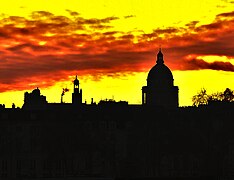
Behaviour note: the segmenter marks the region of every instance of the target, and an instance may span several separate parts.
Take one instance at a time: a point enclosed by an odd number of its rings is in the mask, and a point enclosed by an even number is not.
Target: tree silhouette
[[[231,89],[227,88],[226,88],[224,92],[220,92],[214,93],[210,95],[209,96],[208,103],[211,102],[230,102],[234,101],[234,93]]]
[[[207,93],[205,88],[202,88],[200,92],[192,97],[193,106],[206,105],[208,104],[208,101],[209,97]]]
[[[234,92],[228,88],[227,87],[223,94],[223,101],[228,102],[232,102],[234,99]]]
[[[234,100],[234,91],[228,88],[226,88],[224,92],[219,92],[208,95],[206,89],[202,88],[200,92],[192,97],[193,106],[206,105],[213,102],[233,102]]]
[[[208,95],[208,103],[211,102],[216,102],[223,101],[223,93],[221,92],[218,92],[214,93],[210,95]]]

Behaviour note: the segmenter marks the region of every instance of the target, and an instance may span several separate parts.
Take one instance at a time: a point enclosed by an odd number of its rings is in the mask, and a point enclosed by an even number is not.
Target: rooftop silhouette
[[[160,47],[157,57],[156,65],[152,67],[148,74],[147,81],[147,86],[142,86],[142,105],[153,106],[160,108],[178,108],[178,87],[174,85],[173,80],[174,82],[173,76],[171,71],[164,63],[163,54]],[[24,102],[23,109],[43,109],[48,107],[52,104],[46,101],[46,97],[40,95],[40,90],[37,88],[30,93],[26,92]],[[73,84],[72,103],[70,104],[74,107],[75,106],[81,106],[87,103],[82,103],[82,90],[80,87],[80,83],[78,78],[76,74]],[[61,107],[63,102],[63,95],[70,90],[67,88],[63,88],[61,96]],[[114,101],[102,101],[97,104],[112,104],[117,103]],[[66,107],[69,103],[66,103]]]
[[[116,101],[112,99],[106,99],[96,103],[92,100],[91,105],[83,102],[82,91],[77,74],[73,80],[72,103],[64,103],[62,98],[69,89],[63,87],[60,103],[48,103],[46,97],[42,95],[38,87],[31,92],[24,92],[24,104],[21,110],[12,104],[12,108],[4,108],[4,104],[0,106],[0,178],[21,178],[68,179],[163,179],[232,179],[234,164],[234,123],[233,119],[234,115],[233,92],[227,88],[217,101],[213,95],[207,96],[204,91],[194,96],[196,106],[188,107],[178,107],[178,87],[174,85],[173,73],[165,64],[161,48],[157,55],[156,64],[149,71],[147,79],[147,86],[142,86],[142,104],[136,105],[130,105],[125,101]],[[205,102],[203,97],[210,97]],[[208,101],[212,103],[203,103]]]

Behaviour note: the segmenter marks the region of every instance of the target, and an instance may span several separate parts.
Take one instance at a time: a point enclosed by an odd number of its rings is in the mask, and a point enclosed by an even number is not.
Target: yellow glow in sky
[[[1,2],[0,12],[4,15],[20,16],[24,17],[30,15],[32,11],[48,11],[57,15],[64,15],[68,16],[67,10],[78,12],[84,17],[89,18],[102,18],[114,16],[120,17],[120,20],[114,23],[114,28],[124,31],[134,30],[134,28],[148,32],[155,28],[162,27],[180,26],[192,21],[199,21],[203,24],[212,21],[216,15],[225,11],[227,12],[233,10],[233,5],[227,4],[227,2],[220,0],[181,0],[177,1],[171,0],[146,0],[142,1],[136,0],[117,0],[119,1],[111,0],[88,0],[90,1],[82,0],[77,1],[51,0],[50,1],[44,0],[39,1],[33,0],[9,0],[7,1]],[[134,16],[130,18],[126,21],[122,21],[125,16]]]
[[[83,102],[91,103],[91,98],[94,98],[94,101],[98,103],[101,100],[106,99],[114,99],[117,101],[123,100],[127,100],[131,104],[141,104],[141,90],[142,86],[146,85],[147,73],[137,73],[137,74],[126,76],[127,77],[117,78],[106,77],[99,81],[93,81],[89,79],[80,79],[80,86],[83,91]],[[179,106],[192,106],[192,96],[199,92],[203,88],[207,89],[207,93],[210,94],[217,92],[222,92],[228,87],[234,90],[234,73],[229,72],[225,72],[210,70],[203,70],[199,71],[173,71],[174,81],[174,85],[179,87]],[[73,86],[71,81],[68,82],[58,82],[55,86],[44,89],[41,89],[41,94],[46,96],[48,102],[60,102],[61,94],[63,88],[67,87],[70,91],[64,94],[63,101],[70,104],[73,90]],[[19,91],[15,92],[8,92],[0,94],[1,104],[5,104],[7,107],[11,107],[12,103],[14,103],[19,107],[23,106],[24,91]],[[28,92],[32,92],[29,89]]]
[[[0,9],[1,15],[1,19],[11,16],[30,17],[33,11],[44,11],[63,16],[74,18],[68,13],[77,12],[82,18],[95,18],[118,17],[115,21],[110,21],[111,31],[132,32],[132,34],[143,33],[151,33],[156,29],[165,29],[170,27],[177,28],[187,28],[185,25],[193,21],[199,21],[198,24],[201,25],[213,22],[217,14],[234,11],[234,4],[227,0],[181,0],[177,1],[171,0],[146,0],[142,1],[138,0],[78,0],[80,1],[71,0],[67,1],[63,0],[43,0],[39,1],[33,0],[8,0],[1,3]],[[83,76],[78,76],[80,80],[83,91],[83,99],[90,103],[92,97],[97,102],[102,99],[126,100],[131,104],[141,104],[141,87],[146,85],[146,80],[149,69],[145,69],[145,72],[136,72],[132,74],[125,74],[121,76],[113,77],[109,77],[104,75],[102,79],[96,81],[91,78]],[[219,91],[223,91],[227,87],[234,89],[234,76],[233,72],[228,72],[212,70],[177,71],[173,71],[174,79],[174,85],[179,86],[179,105],[182,106],[192,105],[191,98],[195,94],[203,87],[207,89],[208,93]],[[61,92],[65,85],[71,90],[64,95],[64,102],[71,102],[72,84],[72,78],[68,81],[62,81],[52,86],[45,88],[40,88],[42,94],[46,96],[49,102],[60,102]],[[0,103],[10,107],[13,102],[18,106],[22,107],[24,91],[32,91],[31,86],[22,91],[17,91],[13,89],[9,92],[0,93]],[[225,56],[205,55],[201,55],[197,57],[209,63],[215,61],[230,62],[234,59]],[[36,43],[42,47],[50,43],[45,40]],[[155,55],[160,44],[149,44],[155,51]],[[1,44],[1,47],[8,47],[17,42],[9,42],[9,44]],[[49,38],[53,38],[54,34],[49,32],[44,35]],[[163,39],[162,45],[167,46],[167,39]],[[25,47],[25,52],[31,52],[31,48]],[[85,45],[77,43],[77,47],[81,48]],[[59,50],[58,55],[63,55],[65,52]],[[133,43],[137,44],[139,40],[135,39]],[[152,65],[156,56],[152,56]],[[23,25],[19,23],[19,28]],[[167,60],[164,61],[167,65]]]

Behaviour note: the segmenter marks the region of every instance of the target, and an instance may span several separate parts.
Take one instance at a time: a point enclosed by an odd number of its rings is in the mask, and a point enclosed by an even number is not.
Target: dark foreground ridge
[[[233,116],[234,118],[233,104],[231,103],[227,106],[206,106],[198,108],[193,107],[169,109],[149,107],[138,105],[89,106],[81,108],[58,110],[53,109],[41,110],[7,109],[0,109],[0,177],[35,178],[71,178],[78,177],[82,179],[86,177],[100,179],[106,178],[113,179],[141,179],[145,178],[156,179],[164,178],[165,179],[177,178],[184,179],[221,178],[225,179],[234,177],[234,125]]]

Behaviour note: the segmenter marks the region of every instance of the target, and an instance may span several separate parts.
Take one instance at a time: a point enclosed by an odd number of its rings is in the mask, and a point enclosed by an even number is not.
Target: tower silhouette
[[[72,104],[77,105],[82,104],[82,89],[80,89],[79,85],[80,87],[79,81],[76,74],[76,77],[74,81],[73,80],[74,86],[74,90],[72,94]]]
[[[171,71],[164,63],[163,54],[160,47],[158,54],[157,55],[156,65],[152,67],[148,74],[147,81],[147,86],[143,86],[142,89],[142,103],[143,105],[147,105],[163,107],[171,108],[178,107],[178,86],[174,86],[174,82],[173,76]]]

